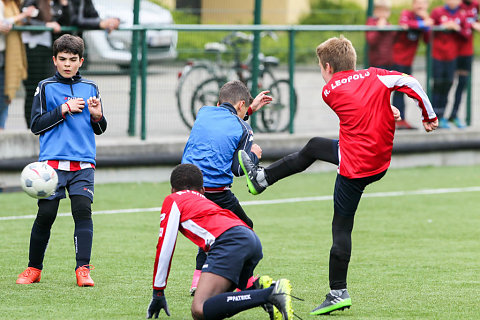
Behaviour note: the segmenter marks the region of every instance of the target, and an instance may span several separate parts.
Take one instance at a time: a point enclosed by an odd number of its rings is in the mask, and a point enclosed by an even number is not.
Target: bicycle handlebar
[[[247,34],[243,32],[239,31],[234,31],[225,37],[221,42],[230,45],[234,46],[241,43],[253,42],[254,36],[253,34]],[[278,38],[278,37],[276,33],[272,31],[263,31],[259,34],[262,38],[268,36],[277,42]]]

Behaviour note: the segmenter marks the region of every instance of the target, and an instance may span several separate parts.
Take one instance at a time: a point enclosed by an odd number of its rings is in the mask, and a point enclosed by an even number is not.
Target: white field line
[[[480,186],[472,186],[474,187],[456,188],[428,189],[424,189],[412,191],[401,191],[387,192],[367,193],[363,194],[362,198],[387,197],[396,197],[416,195],[432,195],[453,193],[476,192],[480,192]],[[315,201],[331,201],[334,197],[330,195],[326,196],[305,197],[267,200],[258,200],[241,202],[241,206],[260,205],[266,205],[288,203],[308,202]],[[98,215],[110,214],[133,213],[156,212],[160,211],[162,207],[155,207],[151,208],[138,208],[128,209],[110,210],[94,211],[93,214]],[[36,217],[36,215],[23,215],[21,216],[12,216],[0,217],[0,221],[5,220],[9,220],[32,219]],[[71,213],[59,213],[57,217],[71,216]]]

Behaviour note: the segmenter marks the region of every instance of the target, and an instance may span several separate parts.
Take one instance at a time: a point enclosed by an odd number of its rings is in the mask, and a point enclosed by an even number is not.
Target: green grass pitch
[[[479,191],[461,191],[436,194],[410,194],[393,196],[363,197],[357,213],[353,235],[353,248],[348,280],[353,305],[351,309],[331,314],[335,318],[362,319],[478,319],[480,291],[480,228]],[[74,270],[73,223],[71,216],[58,216],[52,230],[52,235],[46,254],[41,282],[33,285],[15,285],[16,276],[27,266],[29,237],[33,218],[4,220],[4,217],[36,214],[36,201],[23,193],[7,193],[0,196],[0,319],[143,319],[151,296],[152,271],[159,226],[159,212],[100,214],[94,216],[94,239],[91,263],[97,268],[91,273],[96,285],[92,288],[76,287]],[[332,200],[270,204],[255,204],[250,201],[321,196],[330,196],[333,190],[335,172],[300,174],[279,182],[260,195],[253,197],[247,193],[243,178],[236,179],[233,190],[254,222],[256,231],[262,241],[265,256],[256,269],[257,274],[268,274],[274,278],[286,277],[292,281],[293,294],[306,300],[294,302],[295,312],[304,319],[313,318],[307,313],[322,302],[328,290],[328,258],[331,241]],[[403,169],[391,169],[381,181],[368,187],[365,194],[447,188],[460,188],[480,186],[480,166]],[[94,211],[159,207],[170,189],[168,183],[148,184],[96,185]],[[172,316],[168,319],[190,319],[191,298],[188,294],[197,248],[180,234],[178,240],[166,293]],[[261,308],[237,314],[234,319],[269,319]],[[69,200],[62,200],[59,213],[70,213]]]

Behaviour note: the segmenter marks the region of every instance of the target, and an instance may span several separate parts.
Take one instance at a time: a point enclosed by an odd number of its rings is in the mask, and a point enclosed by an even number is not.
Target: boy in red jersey
[[[366,37],[369,47],[368,57],[370,66],[388,69],[391,69],[393,65],[392,54],[394,39],[395,41],[396,32],[392,31],[366,31]],[[390,25],[388,21],[391,13],[391,5],[389,0],[376,0],[374,4],[373,16],[368,18],[366,24],[370,26],[384,27]]]
[[[332,225],[333,241],[330,253],[329,270],[330,291],[322,304],[310,313],[314,315],[327,314],[333,311],[348,308],[352,305],[348,292],[346,280],[351,251],[351,236],[355,213],[365,187],[370,184],[381,179],[385,174],[390,164],[395,128],[395,113],[392,114],[390,99],[392,91],[397,90],[403,92],[417,101],[422,113],[423,125],[427,132],[435,130],[438,125],[437,118],[427,96],[418,82],[412,77],[399,72],[373,68],[355,71],[356,53],[350,41],[342,37],[329,39],[316,48],[322,75],[327,84],[323,88],[323,99],[337,115],[340,121],[339,141],[317,137],[312,138],[300,151],[289,155],[275,162],[266,168],[256,167],[245,152],[240,153],[242,167],[247,177],[247,183],[251,193],[257,194],[280,179],[305,170],[318,159],[338,165],[338,172],[335,184],[334,197],[334,213]]]
[[[459,54],[459,42],[462,37],[465,39],[471,35],[471,28],[467,26],[465,11],[460,9],[461,0],[445,0],[445,5],[434,9],[431,14],[434,25],[444,27],[446,31],[452,32],[434,32],[432,53],[433,57],[433,95],[432,102],[435,107],[435,111],[439,118],[439,128],[450,129],[447,117],[445,119],[445,111],[448,100],[448,94],[453,82],[456,66],[456,60]]]
[[[429,18],[428,10],[428,0],[412,0],[412,10],[402,10],[398,24],[407,31],[402,32],[398,32],[393,48],[393,59],[394,65],[392,69],[407,74],[411,74],[413,61],[417,50],[419,39],[423,38],[424,42],[428,42],[429,29],[433,24],[433,20]],[[404,94],[396,91],[393,96],[393,105],[399,109],[401,117],[405,119],[405,109]],[[414,129],[406,120],[401,120],[396,123],[396,129]]]
[[[474,52],[473,47],[473,31],[467,38],[460,38],[458,43],[459,49],[456,65],[458,79],[452,111],[448,119],[449,121],[454,123],[459,128],[463,128],[467,126],[465,124],[457,115],[461,101],[463,92],[468,81],[470,75],[472,64],[472,60]],[[479,5],[478,1],[472,0],[463,0],[460,7],[465,12],[467,27],[470,26],[472,30],[480,31],[480,25],[478,21],[478,17]]]
[[[252,275],[254,269],[263,256],[260,240],[250,227],[232,212],[217,205],[204,197],[203,176],[199,168],[192,164],[181,164],[174,169],[170,178],[172,194],[166,197],[162,205],[161,214],[160,230],[154,267],[153,284],[153,296],[147,311],[147,318],[157,317],[163,308],[167,315],[170,315],[164,292],[167,282],[178,231],[208,253],[193,300],[191,310],[192,317],[196,320],[223,319],[234,315],[242,311],[267,304],[273,304],[285,319],[293,318],[293,310],[291,306],[291,286],[289,280],[281,279],[273,283],[262,284],[260,289],[250,289],[245,291],[231,292],[235,288],[245,289],[248,280]]]

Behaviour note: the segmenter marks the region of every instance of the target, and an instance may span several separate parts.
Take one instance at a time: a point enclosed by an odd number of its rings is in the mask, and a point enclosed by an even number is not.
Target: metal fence
[[[209,79],[218,78],[219,82],[238,76],[238,69],[235,65],[235,50],[238,50],[238,59],[247,69],[252,50],[251,44],[246,42],[237,44],[237,49],[226,43],[226,48],[219,47],[223,39],[233,32],[266,34],[260,40],[260,51],[268,58],[259,62],[262,68],[268,68],[274,79],[258,70],[247,72],[246,78],[261,76],[258,89],[270,89],[277,100],[281,99],[282,107],[257,115],[252,121],[258,132],[315,133],[338,130],[338,118],[323,103],[321,92],[324,82],[319,71],[315,54],[315,46],[332,36],[343,35],[351,40],[357,50],[360,62],[364,61],[365,32],[373,30],[379,31],[402,31],[401,27],[393,26],[381,28],[359,25],[175,25],[168,26],[138,25],[122,31],[131,31],[137,35],[138,44],[133,40],[133,51],[138,50],[140,59],[133,59],[128,69],[105,63],[99,65],[89,64],[87,55],[87,67],[80,70],[84,76],[98,82],[109,127],[105,135],[114,137],[123,136],[139,136],[143,139],[170,136],[188,135],[195,111],[205,102],[213,103],[219,84]],[[174,30],[178,32],[178,59],[156,64],[148,64],[148,30]],[[414,64],[413,75],[430,91],[431,56],[428,45],[423,47]],[[23,97],[21,91],[11,105],[6,129],[25,129],[23,117]],[[420,128],[420,112],[412,103],[407,103],[406,118]],[[460,114],[471,124],[479,123],[473,117],[470,105],[471,90]],[[186,83],[185,73],[199,65],[203,66]],[[15,27],[19,30],[44,30],[40,27]],[[274,32],[279,39],[272,39],[270,32]],[[65,28],[67,32],[75,28]],[[276,80],[278,85],[272,86]],[[274,64],[278,58],[279,64]]]

